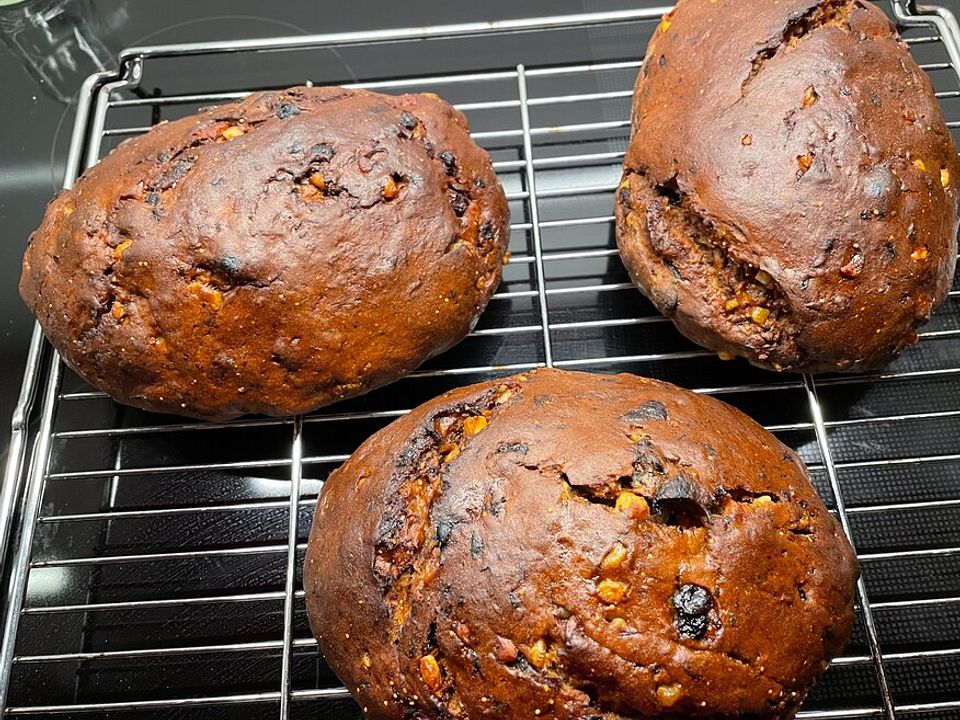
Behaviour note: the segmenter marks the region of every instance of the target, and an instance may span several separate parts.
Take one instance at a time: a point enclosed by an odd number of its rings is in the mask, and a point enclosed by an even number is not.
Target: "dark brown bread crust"
[[[198,115],[159,126],[123,144],[52,202],[25,255],[20,291],[56,348],[76,371],[120,401],[148,409],[211,418],[226,418],[246,413],[287,414],[302,412],[388,384],[463,338],[473,326],[496,287],[509,236],[508,206],[487,154],[470,140],[466,118],[434,95],[389,96],[330,87],[258,93],[238,103],[204,110]]]
[[[544,370],[452,391],[410,412],[370,438],[328,479],[318,503],[304,568],[307,610],[322,653],[371,720],[451,718],[547,718],[571,720],[651,717],[790,717],[828,661],[842,650],[851,631],[856,560],[843,532],[817,496],[798,457],[750,419],[723,403],[644,378]]]
[[[960,163],[928,78],[916,65],[891,23],[877,7],[860,0],[681,0],[655,33],[636,84],[632,138],[616,203],[618,241],[624,261],[637,286],[694,342],[776,370],[859,371],[883,366],[917,339],[916,331],[948,292],[956,260],[957,204]]]

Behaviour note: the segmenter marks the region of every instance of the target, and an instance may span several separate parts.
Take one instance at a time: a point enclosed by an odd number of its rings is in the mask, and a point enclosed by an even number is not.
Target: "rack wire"
[[[864,574],[857,588],[857,625],[851,646],[817,685],[801,718],[960,717],[960,286],[955,286],[916,346],[883,372],[860,376],[781,376],[720,359],[684,340],[630,284],[618,259],[612,233],[613,194],[629,132],[629,106],[641,48],[667,7],[431,28],[129,49],[121,55],[121,72],[92,75],[82,90],[65,183],[121,140],[204,105],[232,101],[255,89],[298,84],[304,58],[322,59],[333,68],[312,79],[394,92],[433,90],[453,102],[470,117],[474,137],[491,152],[513,210],[511,257],[500,289],[470,338],[390,388],[304,417],[200,423],[118,407],[70,373],[34,332],[0,503],[0,556],[7,585],[0,662],[0,710],[10,716],[231,718],[358,717],[358,710],[320,657],[306,622],[300,572],[312,508],[325,476],[371,432],[448,387],[545,365],[605,372],[628,371],[658,377],[720,397],[750,413],[805,458],[818,489],[857,547]],[[960,128],[960,30],[948,11],[896,1],[889,9],[936,88],[952,129]],[[158,91],[149,74],[165,62],[195,64],[216,87]],[[372,44],[402,56],[410,67],[430,67],[451,46],[459,59],[442,71],[395,73],[400,62],[356,71]]]

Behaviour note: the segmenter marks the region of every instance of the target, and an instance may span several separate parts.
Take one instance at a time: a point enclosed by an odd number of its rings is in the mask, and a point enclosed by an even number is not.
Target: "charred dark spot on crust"
[[[160,201],[160,194],[154,191],[151,191],[145,194],[145,201],[152,206],[156,206]]]
[[[495,234],[492,223],[486,221],[482,223],[479,229],[479,235],[481,239],[489,241],[495,238]]]
[[[664,421],[668,419],[668,414],[666,406],[661,402],[656,400],[652,400],[646,402],[638,408],[631,411],[624,415],[624,419],[631,421],[655,420]]]
[[[676,589],[672,597],[672,603],[675,613],[674,617],[677,630],[681,637],[698,640],[705,636],[709,627],[709,616],[713,606],[713,599],[709,591],[700,585],[692,584],[685,584]]]
[[[474,185],[479,188],[485,188],[486,184],[482,178],[478,177],[474,179]]]
[[[278,105],[275,114],[278,119],[284,120],[302,113],[300,107],[293,103],[282,102]]]
[[[514,443],[501,443],[496,450],[497,453],[515,453],[526,454],[529,449],[527,444],[520,442]]]
[[[664,55],[660,55],[657,62],[658,62],[659,67],[663,68],[667,66],[667,61]]]

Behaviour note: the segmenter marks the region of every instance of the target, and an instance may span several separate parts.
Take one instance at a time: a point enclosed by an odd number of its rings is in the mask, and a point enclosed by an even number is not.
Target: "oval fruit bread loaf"
[[[947,294],[956,262],[957,203],[960,172],[956,149],[929,81],[880,9],[860,0],[682,0],[655,32],[635,87],[632,138],[616,200],[617,234],[623,260],[636,284],[691,340],[719,352],[745,357],[755,364],[781,371],[859,371],[881,367],[917,340],[917,331]]]
[[[302,412],[388,384],[465,337],[497,286],[509,236],[508,207],[488,155],[470,139],[466,118],[434,95],[390,96],[326,86],[257,93],[237,103],[203,110],[198,115],[159,125],[120,146],[52,202],[25,255],[20,290],[53,344],[80,375],[118,400],[147,409],[211,418],[226,418],[247,413],[279,415]]]
[[[324,656],[371,720],[454,718],[547,718],[563,720],[630,717],[791,717],[814,681],[846,643],[851,629],[857,561],[841,529],[817,496],[799,457],[754,422],[722,402],[644,378],[543,370],[451,391],[417,408],[370,438],[327,480],[318,503],[305,562],[305,586],[308,615]]]

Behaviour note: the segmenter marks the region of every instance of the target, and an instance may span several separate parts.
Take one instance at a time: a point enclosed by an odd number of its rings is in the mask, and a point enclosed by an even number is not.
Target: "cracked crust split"
[[[318,502],[304,568],[308,616],[325,658],[372,720],[450,718],[542,717],[555,719],[669,717],[791,717],[806,691],[849,636],[856,565],[850,545],[812,488],[802,462],[762,428],[722,403],[643,378],[538,370],[525,375],[454,390],[418,408],[370,438],[328,480]]]

